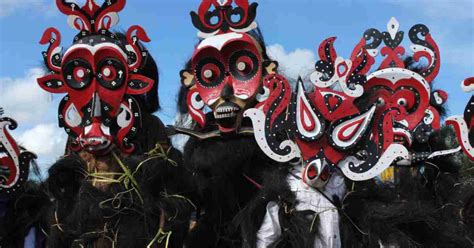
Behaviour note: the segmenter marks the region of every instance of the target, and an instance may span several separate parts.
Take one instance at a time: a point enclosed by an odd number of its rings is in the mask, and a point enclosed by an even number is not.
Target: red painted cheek
[[[260,72],[249,81],[245,82],[238,81],[234,79],[232,85],[233,85],[234,93],[237,95],[244,95],[248,97],[246,98],[250,98],[254,96],[258,93],[258,89],[259,89],[262,83],[262,76],[261,72]]]
[[[78,111],[82,111],[82,110],[91,100],[94,94],[96,85],[96,82],[94,81],[86,88],[82,90],[78,90],[70,89],[68,90],[68,94],[70,98],[70,100],[74,105]]]
[[[98,91],[100,100],[105,103],[111,108],[110,112],[109,112],[112,117],[115,117],[118,113],[119,108],[124,96],[126,91],[126,87],[123,87],[119,89],[115,90],[111,90],[101,87],[100,87]]]
[[[202,99],[208,106],[211,105],[212,101],[217,100],[220,96],[220,89],[223,87],[215,88],[208,88],[198,87],[198,92]]]

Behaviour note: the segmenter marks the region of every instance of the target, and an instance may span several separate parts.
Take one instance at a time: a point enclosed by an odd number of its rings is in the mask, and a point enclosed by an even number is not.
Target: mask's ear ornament
[[[244,117],[249,117],[252,121],[256,140],[259,146],[266,155],[278,162],[287,162],[295,158],[300,157],[299,150],[295,142],[288,138],[286,133],[288,130],[287,115],[286,111],[289,106],[291,98],[291,88],[287,80],[283,77],[279,75],[268,75],[264,80],[264,88],[268,96],[254,108],[249,109],[244,113]]]
[[[7,129],[13,130],[17,128],[17,123],[12,119],[5,117],[0,117],[0,200],[5,199],[19,191],[19,190],[26,182],[28,178],[30,162],[34,159],[36,159],[36,155],[21,148],[12,137],[9,133]]]
[[[132,95],[142,95],[154,88],[154,80],[144,75],[144,68],[147,62],[148,53],[140,43],[150,41],[145,31],[139,26],[131,26],[123,37],[110,32],[109,29],[117,24],[119,19],[117,13],[125,7],[125,0],[118,0],[106,1],[100,6],[96,4],[94,0],[87,0],[83,7],[64,0],[56,0],[57,6],[61,12],[67,15],[70,26],[80,31],[74,39],[74,44],[63,53],[60,48],[61,36],[58,30],[50,28],[45,31],[40,43],[44,45],[49,43],[49,48],[43,55],[49,74],[38,79],[39,86],[50,93],[67,93],[60,103],[59,112],[59,126],[63,127],[72,139],[70,148],[77,151],[84,149],[93,153],[106,153],[116,146],[126,153],[132,153],[135,148],[133,140],[141,125],[141,115],[139,105]]]
[[[207,38],[216,35],[229,32],[244,33],[248,32],[253,29],[257,28],[257,24],[254,21],[256,17],[256,12],[258,5],[256,2],[249,5],[248,0],[203,0],[199,8],[198,13],[194,12],[191,12],[192,21],[195,27],[200,31],[198,36],[202,38]],[[232,3],[237,6],[233,8]]]
[[[181,84],[189,89],[186,97],[186,101],[188,106],[188,111],[192,119],[196,121],[201,128],[206,127],[206,115],[204,112],[205,104],[200,96],[198,91],[196,87],[193,87],[195,83],[194,74],[185,69],[180,72],[181,78]]]
[[[454,127],[458,141],[463,150],[468,157],[469,158],[474,161],[474,96],[471,97],[465,108],[464,116],[455,116],[451,117],[446,120],[446,124]],[[466,92],[474,91],[474,76],[463,81],[460,87]]]

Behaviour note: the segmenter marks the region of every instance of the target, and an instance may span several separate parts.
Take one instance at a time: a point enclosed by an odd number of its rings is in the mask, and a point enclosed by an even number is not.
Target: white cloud
[[[51,165],[58,157],[64,154],[67,139],[67,135],[62,129],[58,128],[57,123],[49,123],[45,124],[40,124],[17,135],[16,135],[18,143],[25,147],[28,150],[38,155],[40,165],[41,169],[46,169],[43,167]]]
[[[271,58],[279,63],[279,70],[290,79],[296,80],[300,76],[305,79],[308,75],[314,71],[315,62],[315,56],[313,51],[306,49],[297,49],[288,53],[283,46],[279,44],[275,44],[267,47],[267,51],[270,57]]]
[[[34,68],[27,71],[24,76],[17,78],[0,78],[0,107],[3,107],[5,111],[5,115],[17,120],[18,122],[23,123],[35,124],[44,119],[44,115],[52,108],[56,109],[56,107],[50,106],[52,99],[51,95],[40,88],[37,83],[36,79],[45,73],[39,68]]]
[[[0,0],[0,18],[7,17],[13,14],[17,11],[22,10],[28,10],[29,13],[36,13],[48,16],[52,15],[56,11],[54,1],[42,0]]]

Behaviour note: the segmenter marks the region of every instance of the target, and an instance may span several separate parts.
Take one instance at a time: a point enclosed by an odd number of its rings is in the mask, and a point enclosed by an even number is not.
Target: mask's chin
[[[224,102],[216,107],[213,112],[214,113],[214,117],[219,127],[219,130],[224,133],[228,133],[233,132],[238,129],[242,118],[242,108],[235,103],[231,102]]]

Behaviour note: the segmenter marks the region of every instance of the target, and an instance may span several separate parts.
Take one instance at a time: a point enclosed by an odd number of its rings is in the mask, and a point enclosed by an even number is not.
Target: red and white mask
[[[365,42],[361,41],[355,48],[350,59],[346,59],[337,56],[334,46],[335,38],[329,38],[322,42],[318,50],[320,59],[316,64],[316,70],[311,76],[311,83],[317,87],[313,92],[305,93],[302,82],[298,83],[297,91],[292,101],[290,115],[292,121],[297,125],[292,125],[292,132],[299,148],[305,165],[302,177],[305,183],[315,187],[322,187],[330,177],[330,168],[333,168],[351,152],[367,134],[374,117],[375,108],[374,104],[369,104],[360,109],[355,105],[355,101],[363,92],[362,86],[366,81],[365,73],[370,69],[373,61],[364,48]]]
[[[195,87],[190,91],[198,93],[195,97],[190,99],[190,108],[194,108],[193,103],[198,95],[204,104],[212,109],[215,120],[221,132],[231,132],[236,130],[241,120],[243,111],[256,103],[256,96],[262,86],[263,64],[260,46],[249,34],[229,33],[208,38],[199,44],[192,58],[192,75]],[[198,123],[204,124],[201,120],[201,114],[197,116]]]
[[[229,133],[239,130],[244,111],[257,103],[257,95],[262,88],[263,77],[270,71],[266,68],[262,53],[262,48],[257,40],[246,32],[256,28],[254,21],[257,4],[248,5],[248,1],[235,1],[236,7],[240,9],[239,16],[242,19],[238,22],[232,22],[227,15],[233,11],[233,1],[203,1],[199,10],[199,14],[192,12],[193,22],[200,31],[200,35],[206,38],[198,44],[193,54],[190,67],[181,73],[183,83],[189,90],[187,101],[190,114],[197,123],[202,127],[209,124],[203,109],[207,107],[211,109],[217,126],[222,133]],[[217,10],[216,15],[220,21],[216,24],[211,26],[207,17],[213,12],[209,10],[213,5]]]
[[[140,70],[146,62],[148,54],[138,42],[141,41],[148,42],[149,38],[141,27],[135,25],[129,29],[124,39],[120,39],[114,34],[108,31],[112,24],[116,23],[117,14],[124,6],[124,0],[109,3],[105,2],[100,8],[91,0],[81,9],[73,3],[67,3],[63,1],[56,1],[60,10],[74,19],[73,26],[81,31],[76,37],[73,45],[62,55],[59,47],[61,38],[58,31],[53,28],[46,29],[40,44],[50,44],[48,51],[43,53],[46,64],[52,73],[37,80],[39,84],[44,90],[53,93],[66,93],[59,107],[59,123],[73,139],[72,146],[74,150],[84,149],[93,153],[106,153],[115,145],[126,153],[131,153],[135,149],[132,140],[140,125],[140,112],[137,104],[131,95],[141,95],[153,88],[154,80],[140,74]],[[92,23],[87,16],[93,16],[99,18]]]
[[[375,29],[368,30],[351,55],[350,60],[338,57],[333,46],[335,38],[326,39],[320,46],[318,52],[320,59],[316,64],[316,71],[309,77],[315,89],[307,93],[303,87],[303,82],[299,80],[297,88],[290,101],[290,88],[286,82],[284,87],[275,87],[275,81],[283,82],[286,80],[274,78],[269,80],[270,97],[256,107],[246,111],[245,116],[250,117],[254,126],[255,136],[260,148],[271,158],[280,162],[287,162],[299,157],[303,162],[304,168],[302,177],[304,182],[315,187],[322,187],[336,166],[350,179],[356,181],[368,180],[377,176],[390,166],[398,162],[417,162],[421,156],[427,158],[433,154],[416,154],[411,145],[415,142],[422,143],[427,142],[430,134],[440,128],[440,118],[437,108],[446,102],[448,96],[443,90],[431,91],[431,83],[438,73],[440,64],[439,51],[426,26],[419,24],[411,28],[408,34],[411,41],[414,61],[426,60],[427,66],[416,72],[406,68],[403,59],[405,48],[400,46],[404,33],[398,31],[398,22],[393,18],[388,25],[388,32],[381,33]],[[384,57],[378,70],[366,77],[371,66],[375,61],[374,57],[379,53],[378,47],[383,41],[386,46],[379,51]],[[468,131],[465,127],[459,136],[466,140]],[[471,117],[464,118],[467,127]],[[471,84],[464,82],[464,87]]]
[[[440,128],[440,117],[438,112],[435,107],[430,105],[431,92],[429,83],[423,77],[408,70],[400,68],[394,68],[390,69],[377,71],[370,75],[367,84],[365,85],[367,96],[370,97],[369,102],[377,105],[376,118],[379,123],[374,123],[372,132],[375,143],[379,144],[384,150],[392,143],[398,143],[410,148],[414,142],[426,143],[431,133]],[[442,91],[435,91],[433,95],[440,98],[439,102],[442,104],[446,101],[447,95]]]
[[[364,86],[364,95],[360,98],[369,104],[375,104],[377,107],[368,140],[358,156],[351,156],[347,158],[340,165],[345,175],[354,180],[364,180],[372,178],[378,175],[391,165],[399,161],[406,163],[416,162],[415,152],[412,147],[415,142],[420,144],[428,142],[430,135],[440,128],[440,116],[436,108],[447,101],[447,94],[442,90],[432,91],[430,85],[439,72],[440,62],[439,49],[425,25],[419,24],[412,27],[408,33],[409,38],[412,43],[413,58],[415,62],[423,58],[428,64],[416,72],[407,68],[402,58],[405,54],[405,48],[401,46],[404,33],[398,30],[400,24],[392,17],[387,26],[387,31],[382,33],[375,29],[370,29],[365,32],[364,38],[368,43],[365,47],[374,58],[379,52],[384,57],[379,68],[367,77],[367,82]],[[385,46],[378,50],[383,41]]]

